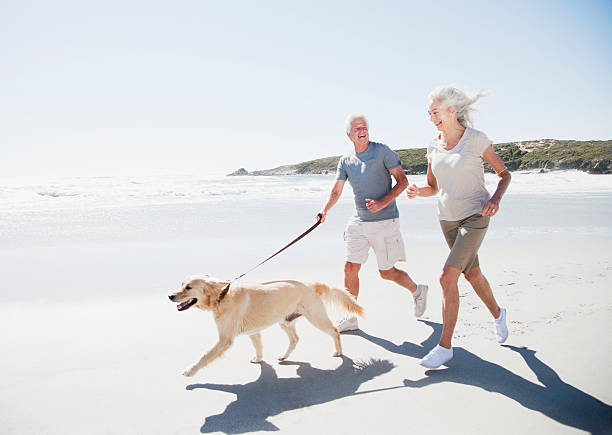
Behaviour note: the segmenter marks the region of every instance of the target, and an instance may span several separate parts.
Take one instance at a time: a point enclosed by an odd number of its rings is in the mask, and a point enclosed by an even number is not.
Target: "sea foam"
[[[0,188],[0,200],[3,212],[13,213],[60,210],[106,208],[175,204],[232,202],[244,200],[266,200],[301,201],[306,200],[325,201],[334,182],[334,175],[251,176],[235,177],[194,177],[178,176],[138,177],[115,176],[109,177],[78,177],[23,179],[4,179]],[[578,171],[555,171],[550,173],[527,172],[512,172],[512,180],[507,195],[553,195],[601,193],[612,192],[612,175],[593,175]],[[494,174],[485,174],[486,188],[493,193],[499,180]],[[426,180],[426,175],[408,175],[409,184],[423,185]],[[350,185],[346,183],[342,200],[352,200]]]

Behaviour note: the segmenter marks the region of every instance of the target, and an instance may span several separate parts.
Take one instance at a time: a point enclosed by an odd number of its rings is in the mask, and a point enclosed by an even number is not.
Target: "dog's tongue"
[[[185,310],[193,305],[197,302],[197,299],[196,298],[192,298],[177,305],[177,309],[180,311],[181,311]]]

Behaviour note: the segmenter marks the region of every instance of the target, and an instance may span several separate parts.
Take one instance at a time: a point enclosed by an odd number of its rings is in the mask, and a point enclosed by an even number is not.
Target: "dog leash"
[[[299,236],[285,246],[284,247],[244,273],[230,281],[227,285],[222,291],[217,299],[217,303],[221,302],[228,292],[231,284],[232,283],[263,264],[274,257],[282,252],[300,240],[316,228],[321,223],[322,215],[320,212],[317,216],[317,222]]]

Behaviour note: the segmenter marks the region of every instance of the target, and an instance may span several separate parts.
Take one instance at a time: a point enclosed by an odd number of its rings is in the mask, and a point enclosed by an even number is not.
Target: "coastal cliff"
[[[539,140],[494,144],[495,151],[502,159],[510,171],[519,170],[550,170],[575,169],[598,174],[612,174],[612,140],[604,141],[584,141],[545,139]],[[255,176],[277,175],[326,174],[335,173],[340,156],[334,156],[263,170],[258,170],[250,172],[243,168],[227,175],[232,176],[248,175]],[[409,174],[423,174],[427,171],[426,148],[397,149],[404,171]],[[485,169],[490,172],[491,168],[485,165]]]

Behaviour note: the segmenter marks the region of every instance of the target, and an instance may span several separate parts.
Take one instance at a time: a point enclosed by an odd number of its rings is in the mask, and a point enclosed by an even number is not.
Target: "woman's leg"
[[[468,271],[465,275],[468,280],[480,298],[487,307],[494,318],[495,334],[496,338],[499,343],[504,343],[508,336],[507,320],[506,319],[505,309],[500,308],[495,299],[488,281],[481,272],[479,267],[474,267]]]
[[[494,318],[498,318],[500,315],[500,308],[495,299],[492,290],[488,281],[478,266],[471,269],[464,274],[466,278]]]
[[[458,315],[459,304],[458,281],[459,277],[462,272],[461,270],[450,266],[444,266],[440,281],[443,293],[443,327],[439,345],[446,348],[451,348],[451,343]]]

